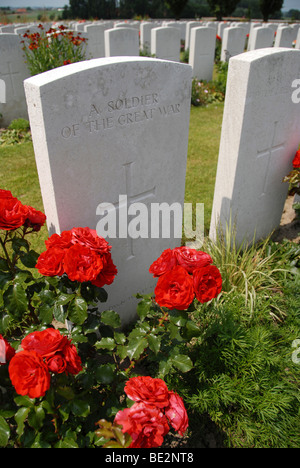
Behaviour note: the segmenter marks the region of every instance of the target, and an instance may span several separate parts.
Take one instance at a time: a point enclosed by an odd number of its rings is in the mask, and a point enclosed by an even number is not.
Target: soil
[[[293,208],[294,196],[288,196],[285,205],[281,220],[280,227],[276,230],[272,236],[272,240],[276,242],[280,242],[284,239],[287,239],[296,243],[300,243],[300,219],[297,218],[295,211]]]

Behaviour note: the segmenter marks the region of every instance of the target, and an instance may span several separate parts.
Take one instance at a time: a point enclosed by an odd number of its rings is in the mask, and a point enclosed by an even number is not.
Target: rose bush
[[[185,310],[191,305],[195,297],[202,303],[208,302],[219,295],[222,289],[222,280],[221,275],[217,267],[212,265],[213,260],[207,253],[186,247],[180,247],[172,250],[168,249],[162,253],[160,257],[150,266],[149,271],[154,277],[158,277],[157,285],[154,292],[156,301],[160,306],[172,309]]]
[[[0,446],[45,448],[86,447],[159,447],[170,430],[183,435],[188,428],[188,417],[183,401],[175,391],[169,391],[165,379],[191,371],[193,366],[186,344],[190,339],[199,335],[201,330],[190,314],[192,303],[199,296],[206,301],[217,296],[221,286],[220,279],[209,255],[188,248],[167,249],[149,269],[158,279],[155,296],[138,294],[137,319],[125,333],[118,313],[104,308],[107,294],[103,286],[111,284],[118,273],[112,257],[110,245],[93,230],[87,227],[77,227],[49,237],[45,243],[45,251],[39,254],[32,250],[28,239],[39,232],[47,219],[43,213],[22,203],[7,190],[0,190],[0,434]],[[151,367],[151,376],[140,376],[136,373],[137,365],[144,364]],[[100,429],[95,431],[95,421],[101,421]]]

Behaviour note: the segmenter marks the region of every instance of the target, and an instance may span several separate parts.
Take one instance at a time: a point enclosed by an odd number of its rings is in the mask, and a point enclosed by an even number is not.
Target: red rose
[[[0,333],[0,366],[3,365],[4,365],[10,361],[13,357],[15,355],[15,351],[14,349],[2,335]]]
[[[91,281],[95,280],[103,268],[103,262],[101,256],[93,250],[80,244],[76,244],[71,247],[65,252],[64,261],[64,268],[66,273],[71,281],[78,281],[82,282]]]
[[[63,263],[65,255],[65,251],[63,249],[56,247],[50,247],[44,252],[40,255],[37,262],[36,267],[41,274],[45,276],[59,276],[63,275],[64,271],[64,265]]]
[[[181,265],[176,266],[170,271],[159,277],[155,290],[155,297],[156,301],[160,306],[169,308],[170,309],[175,309],[182,310],[187,309],[194,299],[193,282],[192,278]]]
[[[42,357],[46,357],[53,356],[55,353],[63,351],[64,348],[68,342],[68,339],[59,332],[59,330],[53,328],[49,328],[42,331],[36,331],[29,334],[22,340],[21,345],[22,349],[28,351],[34,351]]]
[[[67,367],[67,364],[63,354],[59,352],[45,359],[45,362],[50,372],[51,372],[59,374],[65,372]]]
[[[54,247],[62,249],[66,249],[70,248],[73,244],[72,243],[72,236],[71,231],[63,231],[60,235],[56,234],[56,233],[50,236],[48,240],[45,241],[46,246],[47,248]]]
[[[216,266],[209,265],[203,268],[196,269],[193,274],[194,291],[197,298],[199,302],[204,303],[209,301],[214,298],[216,298],[222,289],[222,278],[220,272]]]
[[[27,395],[31,398],[36,398],[43,397],[48,389],[50,388],[50,374],[47,367],[42,358],[42,357],[33,351],[20,351],[12,358],[9,364],[9,375],[12,383],[17,393],[21,395]]]
[[[118,412],[115,417],[115,422],[122,426],[123,433],[127,433],[133,438],[129,448],[152,448],[161,446],[165,435],[169,432],[169,428],[167,420],[162,411],[156,406],[147,405],[141,401],[140,403],[136,403],[131,407]]]
[[[188,426],[188,417],[182,398],[177,394],[171,391],[169,394],[169,406],[165,409],[165,414],[173,428],[182,436],[185,432]]]
[[[72,244],[79,244],[89,248],[101,254],[107,253],[110,251],[111,247],[106,240],[102,237],[98,237],[96,230],[93,230],[87,227],[83,228],[74,228],[70,231],[72,238]]]
[[[113,282],[115,277],[117,273],[117,269],[112,260],[111,255],[112,254],[108,253],[103,256],[102,257],[103,264],[103,268],[98,275],[95,280],[92,281],[92,284],[98,287],[102,287],[105,285],[109,285]]]
[[[13,198],[13,197],[10,191],[2,189],[0,189],[0,199],[6,199]]]
[[[162,252],[162,253],[158,259],[154,262],[152,264],[149,269],[149,271],[154,277],[158,277],[167,272],[171,270],[177,264],[177,260],[174,251],[169,248]]]
[[[67,345],[65,347],[63,351],[63,355],[66,362],[66,372],[75,375],[82,371],[81,359],[77,352],[77,350],[75,346],[69,341]]]
[[[152,378],[148,376],[140,376],[138,377],[134,377],[128,380],[125,386],[125,392],[130,399],[136,402],[143,402],[146,404],[154,405],[160,408],[168,406],[169,402],[169,395],[167,386],[163,380],[156,378]]]
[[[208,253],[207,253],[183,246],[184,247],[175,248],[174,251],[177,258],[178,264],[185,268],[191,274],[195,268],[199,268],[204,267],[214,262]]]
[[[64,372],[76,375],[82,370],[81,359],[77,352],[76,348],[67,337],[61,334],[59,330],[51,328],[48,329],[31,333],[22,340],[21,345],[23,349],[30,352],[32,351],[43,357],[50,371],[56,373],[60,373]]]
[[[0,229],[7,230],[14,230],[22,226],[27,218],[28,212],[28,208],[21,203],[20,201],[13,197],[5,198],[0,198]]]
[[[28,210],[28,213],[25,225],[32,228],[34,231],[38,232],[45,223],[46,219],[46,217],[44,213],[35,209],[30,206],[27,206]]]
[[[293,167],[296,168],[300,168],[300,150],[298,150],[295,155],[293,162]]]

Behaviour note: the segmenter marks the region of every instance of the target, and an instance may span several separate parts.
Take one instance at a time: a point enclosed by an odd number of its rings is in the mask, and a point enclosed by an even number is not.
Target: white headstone
[[[9,25],[7,25],[0,27],[1,33],[9,34],[10,33],[14,33],[15,25],[13,24]]]
[[[294,77],[300,77],[300,51],[281,48],[268,48],[249,52],[230,59],[228,76],[218,165],[211,222],[210,237],[215,238],[218,222],[224,230],[227,222],[231,219],[236,228],[236,240],[240,245],[244,240],[251,242],[255,236],[256,240],[266,237],[279,225],[289,185],[282,183],[283,177],[290,172],[294,155],[299,145],[300,125],[300,104],[294,103],[292,99]]]
[[[158,23],[152,22],[142,22],[140,26],[140,43],[141,49],[149,52],[150,54],[151,48],[151,30],[154,28],[159,26]]]
[[[184,198],[190,103],[191,69],[189,65],[143,57],[120,57],[91,60],[70,65],[30,78],[25,84],[34,147],[48,227],[50,233],[81,227],[99,228],[100,214],[96,208],[102,203],[110,203],[117,207],[122,194],[121,206],[117,211],[117,218],[125,216],[125,223],[120,223],[116,234],[118,238],[106,238],[112,246],[112,258],[118,269],[118,274],[113,284],[105,288],[110,296],[103,308],[113,308],[127,321],[134,317],[137,299],[132,296],[139,293],[152,293],[155,283],[148,271],[150,265],[165,249],[180,244],[180,239],[174,238],[173,229],[164,238],[154,232],[159,226],[159,217],[150,223],[145,232],[145,222],[140,226],[141,237],[128,236],[126,197],[128,206],[128,222],[134,222],[138,214],[129,211],[138,202],[148,209],[147,222],[151,203],[164,203],[171,207],[174,202],[182,205]]]
[[[96,25],[90,24],[92,25],[86,25],[83,30],[86,34],[87,41],[86,56],[88,58],[98,58],[105,57],[105,53],[104,36],[105,26],[100,24],[94,24]]]
[[[274,33],[272,29],[271,28],[263,27],[258,27],[253,29],[251,37],[251,43],[249,40],[248,50],[254,50],[263,48],[272,47],[273,46],[274,38]]]
[[[300,49],[300,28],[298,31],[295,47],[295,49]]]
[[[189,21],[191,22],[187,22],[186,27],[185,45],[185,50],[188,50],[190,46],[190,36],[191,30],[192,28],[197,27],[203,26],[203,24],[199,21]]]
[[[216,33],[215,28],[211,28],[204,26],[206,27],[193,28],[191,31],[190,50],[189,55],[189,63],[193,69],[193,77],[196,77],[200,80],[204,80],[208,81],[212,80],[213,74],[216,38]]]
[[[238,27],[229,27],[224,30],[223,34],[223,38],[221,52],[221,61],[228,62],[231,57],[238,55],[244,52],[245,40],[245,29]]]
[[[297,32],[292,28],[288,26],[284,27],[278,27],[276,36],[274,44],[274,47],[278,47],[291,48],[293,47],[293,42],[297,36]]]
[[[136,28],[122,27],[118,27],[111,29],[105,30],[104,36],[105,38],[105,57],[122,56],[139,56],[139,32]]]
[[[179,28],[171,27],[161,27],[157,28],[153,28],[151,31],[151,54],[153,54],[158,58],[166,60],[176,61],[180,62],[180,32]]]
[[[10,124],[13,119],[22,118],[28,119],[28,115],[25,96],[24,92],[23,81],[30,76],[30,74],[25,63],[25,58],[24,58],[19,36],[15,34],[0,34],[0,80],[5,81],[6,95],[6,99],[5,103],[0,104],[0,114],[2,114],[2,119],[0,115],[0,126],[6,126]]]

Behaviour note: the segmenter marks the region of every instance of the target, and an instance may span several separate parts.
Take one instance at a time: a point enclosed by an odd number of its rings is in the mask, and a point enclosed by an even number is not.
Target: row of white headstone
[[[147,47],[150,42],[150,52],[157,58],[179,62],[181,37],[185,36],[185,47],[189,49],[189,63],[193,70],[193,77],[208,81],[212,80],[217,35],[222,38],[221,60],[226,61],[230,58],[241,53],[245,50],[247,34],[249,35],[248,50],[258,49],[272,46],[279,47],[291,47],[297,34],[295,49],[300,47],[300,30],[297,25],[287,27],[273,24],[261,26],[261,23],[252,23],[198,22],[161,22],[162,26],[157,27],[160,23],[152,22],[115,23],[109,22],[87,24],[83,22],[72,23],[67,26],[79,32],[88,39],[86,55],[88,59],[115,56],[138,56],[141,48]],[[0,112],[2,116],[1,125],[6,126],[15,118],[22,117],[27,119],[27,110],[22,83],[29,75],[20,42],[20,38],[28,29],[32,33],[39,31],[37,24],[23,26],[5,26],[1,28],[0,41]],[[43,27],[47,28],[52,25],[46,23]],[[277,33],[275,38],[275,28]]]
[[[189,127],[192,68],[187,64],[142,57],[117,57],[90,60],[54,70],[25,80],[25,87],[35,154],[45,211],[50,234],[80,226],[96,229],[106,216],[106,223],[119,221],[123,232],[107,239],[112,246],[112,257],[119,271],[114,283],[107,288],[109,299],[102,309],[112,308],[119,312],[124,324],[135,317],[137,301],[135,293],[152,293],[156,282],[148,272],[149,266],[166,249],[180,245],[181,239],[176,237],[171,228],[170,236],[154,238],[151,234],[152,223],[160,224],[162,220],[151,215],[154,204],[170,208],[170,222],[172,207],[177,203],[183,208]],[[266,48],[241,54],[230,59],[224,114],[211,222],[210,237],[215,238],[218,227],[224,229],[231,218],[236,226],[236,243],[263,238],[279,225],[288,188],[281,180],[291,170],[293,158],[300,142],[300,50],[280,48]],[[140,235],[133,237],[129,236],[129,226],[133,222]],[[103,210],[103,203],[110,203],[108,211]],[[143,213],[146,205],[149,217]],[[124,236],[124,222],[128,231]]]

